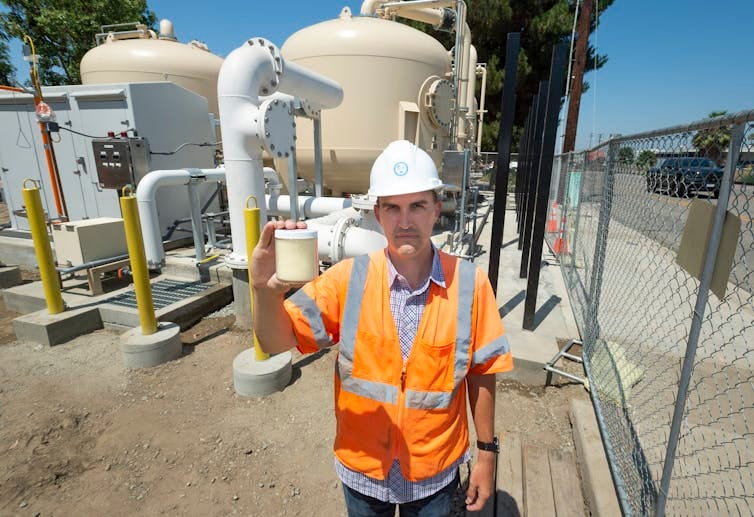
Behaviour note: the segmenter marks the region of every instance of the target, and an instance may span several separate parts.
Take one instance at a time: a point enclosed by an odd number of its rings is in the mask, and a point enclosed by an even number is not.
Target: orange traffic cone
[[[553,201],[550,214],[547,221],[546,232],[549,233],[553,233],[557,232],[557,203]]]
[[[556,238],[553,245],[553,250],[556,254],[560,255],[567,254],[568,250],[566,232],[566,227],[565,218],[561,218],[561,225],[559,234]]]

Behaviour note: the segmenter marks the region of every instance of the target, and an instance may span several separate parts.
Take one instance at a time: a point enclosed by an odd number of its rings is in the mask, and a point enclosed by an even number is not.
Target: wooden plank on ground
[[[522,516],[524,498],[523,493],[523,482],[521,442],[519,435],[513,434],[508,434],[499,437],[500,443],[500,451],[497,464],[497,488],[496,517],[518,517]]]
[[[525,510],[524,515],[533,517],[538,516],[555,516],[555,509],[547,449],[531,444],[523,444],[523,466]]]
[[[548,453],[555,508],[557,517],[581,517],[585,516],[584,502],[577,470],[575,456],[572,451],[562,451],[552,448]]]

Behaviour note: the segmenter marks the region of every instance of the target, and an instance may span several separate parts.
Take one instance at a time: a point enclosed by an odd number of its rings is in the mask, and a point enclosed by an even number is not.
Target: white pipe
[[[342,88],[331,80],[292,63],[285,62],[276,46],[262,38],[252,38],[244,45],[231,52],[224,61],[218,77],[218,98],[227,178],[227,186],[233,251],[226,259],[226,263],[235,268],[247,268],[246,239],[243,212],[249,194],[261,199],[264,195],[264,177],[262,161],[262,152],[268,142],[269,135],[260,114],[261,96],[268,96],[279,88],[286,93],[305,98],[324,107],[335,107],[342,101]],[[261,207],[260,222],[266,222],[266,207]],[[290,128],[285,128],[292,138],[295,132],[292,123]]]
[[[483,123],[485,111],[486,94],[487,66],[479,66],[477,70],[481,69],[482,75],[480,98],[480,104],[479,109],[478,128],[476,136],[477,148],[477,154],[481,153],[481,147],[483,132]]]
[[[469,73],[469,69],[467,65],[470,58],[471,48],[471,31],[465,21],[465,12],[464,17],[461,52],[459,61],[456,65],[456,72],[458,75],[458,110],[457,125],[458,129],[457,134],[459,141],[468,138],[466,127],[466,118],[474,106],[468,105]]]
[[[438,26],[442,24],[444,17],[444,12],[442,9],[430,8],[408,8],[402,9],[397,7],[394,11],[390,11],[403,18],[414,20],[434,26]]]
[[[306,218],[322,217],[351,206],[351,200],[347,198],[339,198],[304,196],[298,196],[298,210],[299,216]],[[286,216],[290,214],[291,200],[290,196],[273,194],[265,197],[268,215],[282,216]]]
[[[381,232],[365,229],[358,226],[359,222],[356,217],[342,217],[333,224],[324,224],[322,220],[314,219],[306,221],[308,227],[318,231],[318,254],[320,259],[334,263],[338,262],[344,259],[365,254],[385,248],[388,242]]]
[[[465,116],[466,119],[465,128],[468,140],[472,140],[475,136],[475,122],[477,115],[476,111],[474,110],[475,100],[476,73],[477,61],[478,58],[476,49],[473,45],[469,45],[468,57],[466,74],[467,78],[466,100],[465,103],[468,109]]]
[[[216,169],[193,169],[161,170],[151,171],[140,180],[136,192],[137,202],[141,224],[146,256],[149,269],[155,269],[164,266],[165,257],[162,242],[162,237],[156,203],[156,191],[161,187],[171,185],[187,185],[192,182],[217,181],[225,181],[225,169],[218,168]]]

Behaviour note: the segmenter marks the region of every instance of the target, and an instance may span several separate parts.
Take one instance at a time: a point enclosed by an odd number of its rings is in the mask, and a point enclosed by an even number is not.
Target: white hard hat
[[[423,150],[406,140],[399,140],[390,143],[376,159],[371,169],[369,195],[378,197],[407,194],[439,189],[444,186],[439,178],[437,169],[431,157]]]

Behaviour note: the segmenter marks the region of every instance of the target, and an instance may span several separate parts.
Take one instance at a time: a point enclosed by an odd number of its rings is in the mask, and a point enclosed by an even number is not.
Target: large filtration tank
[[[338,108],[322,111],[322,138],[324,181],[326,187],[337,193],[365,193],[368,188],[371,165],[382,149],[391,141],[398,139],[410,140],[431,153],[438,165],[448,142],[452,110],[452,85],[447,75],[451,68],[451,55],[437,40],[428,35],[401,23],[370,17],[352,16],[349,8],[344,8],[339,18],[314,25],[299,31],[290,36],[281,49],[284,58],[335,80],[344,88],[344,101]],[[299,118],[296,123],[298,175],[310,180],[314,177],[313,128],[311,120]],[[286,165],[278,163],[279,170]]]
[[[223,62],[222,58],[210,52],[203,43],[193,41],[188,44],[179,43],[174,36],[172,24],[167,19],[160,22],[160,36],[149,30],[140,30],[110,33],[103,42],[86,53],[80,64],[82,84],[97,84],[135,82],[171,81],[206,98],[211,112],[218,118],[217,89],[217,78]]]

